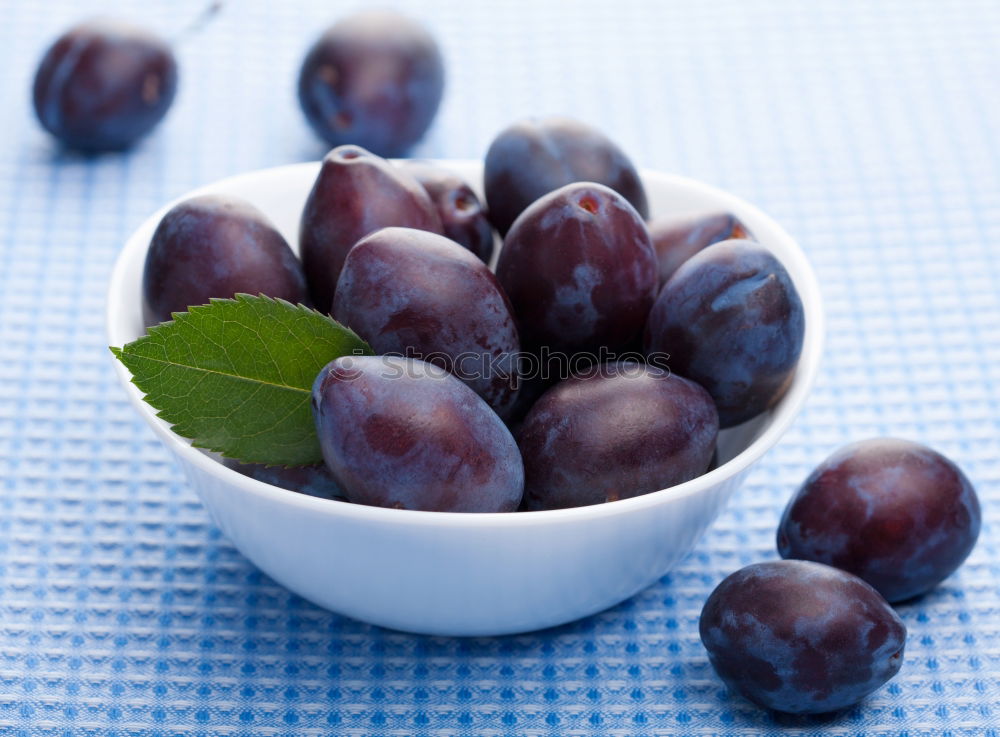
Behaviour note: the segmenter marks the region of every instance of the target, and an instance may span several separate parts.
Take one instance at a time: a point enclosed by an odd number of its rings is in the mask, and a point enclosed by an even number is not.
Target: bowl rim
[[[729,461],[694,479],[675,486],[608,503],[561,509],[526,512],[462,513],[394,509],[340,502],[290,491],[244,475],[215,460],[172,431],[131,380],[131,374],[121,362],[112,358],[117,376],[134,408],[178,459],[246,493],[310,513],[383,524],[472,528],[519,528],[523,526],[571,523],[642,512],[646,509],[707,491],[746,471],[777,443],[799,414],[815,382],[819,368],[825,336],[825,318],[818,279],[797,241],[776,221],[754,205],[718,187],[691,178],[648,169],[639,170],[642,181],[657,180],[684,187],[728,204],[728,209],[751,214],[751,219],[765,221],[784,242],[781,262],[789,272],[802,300],[806,327],[795,380],[775,410],[769,424],[756,439]],[[255,170],[220,179],[177,197],[149,216],[133,230],[115,261],[106,296],[106,336],[111,346],[119,346],[133,338],[121,334],[118,315],[125,309],[142,309],[130,299],[126,273],[131,259],[149,247],[137,235],[158,223],[167,210],[186,199],[285,171],[316,169],[321,162],[305,162]],[[456,166],[482,166],[480,161],[472,159],[429,159],[428,163]]]

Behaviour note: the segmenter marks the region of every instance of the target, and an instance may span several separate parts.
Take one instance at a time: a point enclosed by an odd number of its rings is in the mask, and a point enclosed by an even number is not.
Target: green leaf
[[[373,351],[355,333],[316,310],[267,297],[239,294],[233,299],[213,299],[209,305],[191,307],[187,312],[174,314],[174,320],[151,328],[146,336],[111,351],[132,372],[132,379],[158,413],[179,435],[191,439],[196,447],[209,449],[243,462],[291,466],[322,462],[310,405],[311,386],[319,372],[328,362],[342,355],[370,355]]]

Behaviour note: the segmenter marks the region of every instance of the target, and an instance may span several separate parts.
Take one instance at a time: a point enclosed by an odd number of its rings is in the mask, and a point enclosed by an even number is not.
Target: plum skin
[[[361,238],[381,228],[394,226],[407,227],[441,233],[442,227],[436,209],[422,186],[402,169],[358,146],[346,145],[331,150],[323,160],[320,170],[306,201],[300,220],[300,252],[310,292],[317,308],[329,313],[341,269],[349,251]]]
[[[224,459],[224,465],[246,476],[280,488],[309,496],[340,501],[346,501],[345,497],[324,463],[294,467],[268,466],[261,464],[249,464],[230,459]]]
[[[184,200],[166,213],[156,228],[146,257],[143,278],[144,314],[147,326],[172,319],[170,314],[187,310],[189,306],[207,304],[211,298],[229,298],[238,293],[261,294],[295,303],[308,303],[309,299],[301,264],[283,237],[265,215],[247,201],[230,196],[204,195]]]
[[[484,187],[490,220],[501,235],[505,235],[519,214],[543,195],[573,182],[588,181],[604,185],[616,191],[629,201],[643,219],[648,217],[648,203],[642,182],[633,164],[618,146],[596,129],[570,118],[552,117],[519,121],[501,132],[490,145],[484,163]]]
[[[298,96],[301,108],[314,131],[330,145],[357,144],[385,157],[400,156],[424,135],[435,117],[444,91],[444,64],[437,44],[424,28],[409,18],[390,11],[377,10],[359,12],[340,20],[322,35],[309,50],[301,66],[298,81]]]
[[[663,217],[652,220],[648,225],[652,244],[657,256],[659,267],[659,283],[661,287],[665,284],[681,264],[706,247],[718,242],[735,239],[744,239],[753,240],[744,224],[733,214],[725,212],[704,215],[677,217]]]
[[[175,96],[178,76],[176,60],[170,48],[164,41],[143,29],[117,21],[93,20],[75,26],[58,38],[43,56],[34,78],[32,94],[34,109],[43,128],[68,147],[88,152],[100,152],[126,149],[150,132],[165,116]]]
[[[339,278],[333,305],[333,317],[353,330],[379,354],[398,354],[432,361],[463,379],[503,417],[514,401],[517,383],[516,372],[520,343],[510,304],[496,278],[482,261],[453,241],[439,235],[414,229],[393,227],[380,230],[362,239],[350,250]]]
[[[636,210],[619,194],[600,184],[581,182],[568,185],[543,196],[521,214],[506,236],[495,271],[513,306],[524,347],[532,351],[544,346],[557,351],[597,351],[601,346],[613,350],[624,348],[640,333],[656,293],[656,262],[646,227]]]
[[[402,164],[407,172],[415,178],[427,192],[435,206],[442,223],[443,234],[470,251],[485,263],[489,264],[494,248],[494,233],[480,200],[466,181],[456,174],[442,167],[418,160],[403,160]]]
[[[469,387],[440,368],[418,360],[395,356],[349,356],[335,359],[320,372],[313,386],[312,403],[317,432],[325,462],[349,501],[374,506],[425,511],[458,512],[508,512],[516,510],[523,494],[524,472],[517,444],[498,416]]]
[[[670,355],[670,369],[705,386],[717,403],[722,428],[738,425],[769,409],[782,397],[789,384],[801,354],[805,329],[804,309],[794,284],[781,263],[764,246],[745,240],[729,240],[709,246],[683,263],[661,290],[647,320],[644,345],[647,352]]]
[[[547,391],[531,408],[517,434],[525,469],[525,510],[555,509],[603,503],[645,494],[673,486],[703,474],[711,461],[718,433],[718,417],[710,395],[697,384],[657,368],[636,363],[624,362],[595,367],[593,371],[566,379]]]
[[[707,599],[699,620],[700,635],[715,671],[730,688],[760,706],[782,712],[806,714],[836,711],[857,703],[892,678],[902,665],[907,628],[897,614],[871,586],[853,575],[816,562],[782,560],[749,565],[725,578]]]
[[[893,438],[874,438],[844,446],[821,463],[810,475],[786,507],[776,536],[781,557],[817,561],[848,571],[867,581],[890,602],[904,601],[926,593],[951,574],[963,563],[974,547],[981,528],[981,508],[974,488],[958,467],[942,455],[920,444]]]

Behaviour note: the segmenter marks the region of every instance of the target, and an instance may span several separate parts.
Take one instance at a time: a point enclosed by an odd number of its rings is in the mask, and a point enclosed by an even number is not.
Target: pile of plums
[[[325,157],[301,215],[298,258],[269,220],[251,204],[231,197],[205,196],[185,200],[162,217],[148,251],[143,283],[145,322],[154,325],[193,305],[243,292],[309,304],[357,332],[372,348],[376,357],[346,356],[329,363],[314,383],[313,406],[325,467],[308,476],[309,492],[357,503],[422,511],[495,512],[565,508],[628,498],[677,485],[707,472],[719,432],[772,408],[788,386],[803,342],[803,308],[794,286],[781,263],[728,212],[646,223],[646,196],[635,168],[622,151],[601,133],[576,121],[557,118],[514,124],[492,143],[485,161],[486,207],[461,177],[429,163],[386,160],[357,145],[339,145]],[[506,235],[492,272],[495,229]],[[301,468],[284,484],[295,488],[301,481]],[[330,479],[325,492],[316,492],[322,477]],[[242,469],[263,479],[261,468]]]
[[[700,618],[700,635],[718,675],[733,689],[759,705],[784,712],[823,713],[851,706],[885,683],[900,670],[907,629],[889,603],[903,602],[926,593],[960,567],[975,545],[981,526],[981,508],[971,483],[954,463],[928,447],[899,439],[879,438],[846,445],[822,463],[806,480],[786,508],[777,533],[778,552],[784,560],[751,565],[727,577],[708,598]]]
[[[297,79],[300,107],[315,133],[332,145],[356,143],[384,156],[400,156],[426,133],[439,107],[444,87],[444,64],[436,42],[423,27],[407,17],[385,10],[367,10],[345,17],[321,35],[305,56]],[[36,72],[33,87],[34,109],[42,127],[68,148],[91,152],[127,149],[151,131],[167,114],[177,90],[178,65],[170,43],[142,28],[124,22],[101,19],[84,22],[69,29],[47,49]],[[202,23],[220,7],[220,1],[209,6]]]
[[[464,512],[542,510],[603,503],[667,488],[703,474],[712,462],[718,433],[773,406],[790,382],[803,340],[803,312],[796,290],[779,262],[729,212],[645,222],[645,196],[635,170],[618,148],[597,132],[569,120],[552,119],[515,125],[500,134],[486,157],[484,206],[461,177],[427,163],[387,161],[357,146],[339,146],[325,158],[301,215],[299,260],[277,230],[249,203],[205,196],[182,202],[163,217],[149,249],[144,279],[146,320],[150,325],[212,297],[258,292],[316,306],[355,330],[378,355],[338,357],[318,374],[313,389],[313,410],[325,464],[287,470],[229,462],[239,472],[286,489],[345,502],[413,510]],[[790,502],[776,536],[782,560],[748,566],[725,579],[707,600],[700,619],[701,636],[715,670],[734,691],[767,708],[794,713],[822,713],[852,705],[896,675],[902,663],[907,628],[890,604],[924,594],[953,572],[968,556],[978,537],[981,513],[974,489],[954,463],[928,448],[902,440],[878,439],[847,446],[820,465]],[[555,352],[592,360],[574,374],[546,379],[536,375]],[[600,364],[601,351],[624,351],[631,358]],[[506,232],[492,272],[494,228]],[[658,352],[669,353],[669,371],[655,362]]]

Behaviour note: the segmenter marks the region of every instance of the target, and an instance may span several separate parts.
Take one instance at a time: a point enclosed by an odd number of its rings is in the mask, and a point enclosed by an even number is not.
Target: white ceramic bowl
[[[173,432],[143,400],[124,366],[115,361],[119,378],[135,408],[176,457],[218,525],[242,553],[274,579],[308,599],[335,612],[394,629],[438,635],[500,635],[554,626],[601,611],[652,584],[687,554],[753,466],[775,444],[799,412],[816,374],[822,349],[823,315],[818,285],[807,260],[793,239],[766,214],[736,197],[694,180],[648,171],[642,174],[653,214],[717,210],[733,211],[782,260],[803,299],[806,321],[804,349],[790,391],[770,413],[720,435],[720,466],[707,474],[676,487],[613,503],[565,510],[502,514],[454,514],[376,508],[319,499],[273,487],[232,471]],[[295,248],[300,211],[319,167],[310,163],[259,171],[223,180],[189,194],[221,193],[244,197],[269,215]],[[110,345],[120,346],[144,334],[141,312],[141,278],[147,247],[157,224],[172,202],[146,220],[127,242],[115,266],[108,293],[107,329]],[[477,184],[481,179],[481,163],[470,161],[441,162]]]

